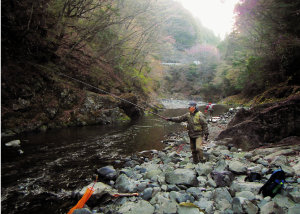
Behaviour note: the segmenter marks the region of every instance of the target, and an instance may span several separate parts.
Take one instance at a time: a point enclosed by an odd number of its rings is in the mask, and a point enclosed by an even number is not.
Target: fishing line
[[[144,110],[165,120],[168,121],[167,118],[164,117],[158,114],[144,108],[131,102],[117,96],[113,94],[99,88],[84,82],[69,76],[59,72],[57,72],[58,74],[73,80],[81,83],[88,86],[96,89],[107,94],[119,99],[137,107]]]

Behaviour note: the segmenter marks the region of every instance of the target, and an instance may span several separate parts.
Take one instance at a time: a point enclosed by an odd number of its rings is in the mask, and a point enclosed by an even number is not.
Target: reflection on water
[[[45,210],[44,206],[48,206],[53,198],[57,198],[60,193],[67,191],[71,191],[90,182],[96,169],[106,165],[116,165],[115,160],[122,159],[141,151],[154,149],[159,150],[163,149],[165,146],[162,142],[170,132],[185,131],[185,129],[182,125],[164,121],[164,120],[154,115],[147,115],[133,121],[115,124],[78,127],[73,127],[36,133],[24,133],[11,137],[3,137],[1,144],[1,160],[2,164],[1,169],[1,210],[5,213],[59,213],[56,208]],[[188,109],[184,109],[166,110],[160,114],[165,117],[172,117],[182,115],[186,113]],[[20,148],[5,146],[5,143],[17,139],[23,141]],[[215,106],[215,112],[216,116],[220,112],[228,111],[228,108],[221,106]],[[205,107],[201,105],[200,110],[203,111]],[[62,209],[61,214],[67,210]],[[24,151],[21,155],[19,150]]]

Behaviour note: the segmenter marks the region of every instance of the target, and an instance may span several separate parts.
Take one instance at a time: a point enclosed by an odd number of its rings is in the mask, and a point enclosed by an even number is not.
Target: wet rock
[[[263,165],[257,165],[253,167],[249,167],[247,170],[247,171],[257,173],[261,173],[262,169],[263,169]]]
[[[128,177],[132,177],[134,174],[134,172],[132,170],[128,169],[122,169],[121,171],[120,169],[120,174],[124,174]]]
[[[232,203],[232,199],[233,200],[231,196],[226,187],[222,187],[220,188],[216,188],[214,192],[213,191],[213,196],[212,196],[214,201],[220,201],[225,199],[226,200],[231,203]]]
[[[154,212],[154,207],[147,201],[143,200],[139,200],[137,203],[131,202],[127,202],[120,207],[120,209],[116,212],[119,214],[142,214],[140,213],[147,214],[153,214]]]
[[[195,168],[195,169],[199,176],[203,175],[206,176],[212,172],[213,170],[213,169],[212,165],[207,163],[208,164],[198,164]]]
[[[249,160],[253,157],[253,154],[251,152],[247,152],[244,157]]]
[[[297,192],[292,192],[288,194],[288,197],[294,201],[296,203],[300,203],[300,192],[299,191]]]
[[[233,161],[229,163],[229,170],[234,173],[237,174],[243,174],[247,172],[247,167],[242,163],[238,161]]]
[[[262,158],[259,158],[256,162],[263,165],[264,166],[268,167],[269,166],[269,162],[266,160]]]
[[[280,149],[279,151],[275,151],[272,153],[264,157],[265,160],[270,161],[268,162],[275,161],[273,160],[279,156],[283,155],[290,154],[295,150],[293,149]]]
[[[180,188],[173,184],[169,184],[171,185],[167,185],[167,189],[166,190],[167,192],[176,191],[180,191]]]
[[[300,204],[297,204],[292,207],[290,207],[287,213],[288,214],[298,214],[300,209]]]
[[[158,175],[159,175],[163,172],[160,170],[150,170],[152,171],[147,171],[144,176],[144,179],[151,179],[153,176]]]
[[[186,213],[193,214],[200,214],[203,212],[200,212],[198,208],[189,207],[183,206],[178,206],[178,214],[188,214]]]
[[[105,180],[115,180],[117,175],[116,172],[116,171],[113,166],[107,166],[103,167],[97,170],[97,172],[101,178],[103,178]]]
[[[220,150],[221,155],[225,156],[226,157],[232,157],[233,156],[231,152],[227,150]]]
[[[140,162],[138,162],[134,160],[129,160],[125,162],[123,166],[124,167],[131,167],[132,168],[140,164],[138,163]]]
[[[169,202],[171,201],[169,197],[169,193],[165,193],[159,192],[150,200],[150,204],[158,206],[158,207],[155,208],[158,209],[159,206],[163,203]]]
[[[273,171],[277,170],[279,166],[280,166],[285,173],[286,176],[289,177],[293,177],[295,173],[294,169],[291,167],[286,157],[287,156],[278,156],[275,160],[270,163],[270,167]]]
[[[185,193],[178,193],[177,195],[176,193],[176,198],[175,198],[178,204],[179,203],[184,202],[188,202],[188,201],[193,203],[194,201],[194,197],[189,194]]]
[[[200,209],[204,210],[208,213],[213,213],[212,211],[214,207],[213,208],[214,202],[215,201],[212,201],[207,198],[201,198],[201,200],[198,200],[193,203],[198,206],[199,208],[200,206]]]
[[[234,213],[239,214],[247,213],[248,214],[256,214],[258,212],[259,208],[250,201],[245,198],[241,197],[235,197],[233,200],[233,209]]]
[[[279,205],[280,207],[284,209],[284,208],[288,208],[294,206],[296,204],[293,200],[288,197],[286,197],[281,194],[277,194],[272,200],[273,201]]]
[[[242,214],[244,213],[242,205],[244,203],[245,199],[246,198],[242,198],[237,197],[233,198],[233,209],[234,213],[238,214]]]
[[[210,187],[216,188],[217,186],[216,182],[212,179],[208,179],[208,180],[205,185],[205,186]]]
[[[151,164],[144,165],[140,170],[141,173],[145,173],[145,172],[153,170],[158,170],[160,166],[158,164],[154,164],[150,163]]]
[[[220,160],[216,163],[216,165],[214,169],[214,171],[221,172],[222,171],[226,171],[228,168],[228,164],[222,159]]]
[[[230,203],[226,200],[222,200],[224,199],[221,200],[217,202],[216,201],[215,207],[217,211],[218,214],[218,212],[223,213],[229,213],[233,214],[232,208],[232,204]]]
[[[300,176],[300,161],[299,163],[293,166],[293,168],[295,172],[295,173],[299,178]]]
[[[281,214],[286,212],[276,203],[277,202],[271,201],[267,203],[261,208],[261,209],[260,213],[263,214]]]
[[[233,152],[238,152],[238,149],[234,147],[233,147],[228,151]]]
[[[244,191],[236,193],[236,197],[241,197],[251,201],[252,200],[254,200],[256,198],[254,194],[252,192],[248,191]]]
[[[211,175],[213,179],[216,184],[217,187],[226,187],[224,186],[230,187],[232,182],[234,178],[234,176],[232,172],[226,171],[219,172],[213,171],[211,174]]]
[[[169,154],[168,154],[166,158],[163,160],[164,164],[168,164],[170,162],[175,163],[175,164],[181,161],[181,156],[178,155],[177,152],[173,152]]]
[[[195,186],[197,183],[196,173],[194,170],[186,169],[176,169],[175,171],[169,172],[165,174],[165,179],[167,183],[172,184],[180,184],[190,186]]]
[[[117,179],[115,184],[115,188],[121,193],[135,193],[137,190],[138,189],[135,183],[124,174],[121,174]]]
[[[89,209],[85,208],[81,209],[75,209],[73,212],[73,214],[92,214],[92,213]]]
[[[19,147],[20,147],[20,142],[21,144],[20,140],[15,140],[11,141],[7,143],[5,143],[6,146]]]
[[[143,192],[143,194],[142,198],[147,201],[148,200],[150,200],[152,198],[153,188],[146,188]]]
[[[198,200],[203,197],[201,189],[196,187],[191,187],[187,189],[186,192],[190,194],[197,200]]]
[[[230,187],[234,192],[249,191],[255,194],[258,194],[259,190],[263,185],[261,183],[253,182],[246,183],[242,181],[243,182],[235,181],[235,179],[232,183],[231,187]]]
[[[173,201],[169,200],[169,201],[161,203],[159,207],[156,212],[158,214],[173,213],[177,213],[177,203]]]

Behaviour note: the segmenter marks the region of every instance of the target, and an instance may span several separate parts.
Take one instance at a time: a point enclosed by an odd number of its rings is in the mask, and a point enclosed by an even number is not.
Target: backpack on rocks
[[[268,181],[260,188],[259,193],[260,195],[261,191],[264,197],[269,196],[273,197],[272,198],[280,191],[284,184],[285,180],[285,172],[281,169],[274,171]]]

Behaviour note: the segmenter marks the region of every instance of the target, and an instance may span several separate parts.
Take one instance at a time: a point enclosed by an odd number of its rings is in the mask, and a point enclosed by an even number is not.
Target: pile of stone
[[[84,213],[95,213],[150,214],[154,213],[161,214],[165,213],[192,214],[207,213],[222,214],[259,213],[263,214],[276,213],[299,214],[300,206],[300,159],[299,155],[300,145],[288,147],[263,148],[248,152],[244,152],[233,147],[226,147],[222,141],[211,141],[204,146],[206,163],[192,164],[191,155],[187,137],[183,136],[179,139],[173,139],[168,142],[168,146],[162,151],[153,151],[154,156],[151,160],[144,157],[145,162],[140,163],[138,159],[129,159],[124,168],[120,169],[115,169],[111,166],[104,167],[97,170],[99,176],[105,180],[104,182],[97,182],[94,187],[95,191],[87,203],[86,208],[75,210],[73,214]],[[286,172],[286,182],[282,191],[273,198],[258,194],[259,190],[269,178],[274,170],[280,167]],[[262,179],[254,182],[245,181],[246,176],[251,172],[256,172],[262,175]],[[139,193],[139,196],[125,197],[112,197],[117,193]],[[76,194],[76,200],[80,200],[88,186],[94,185],[92,183]]]
[[[247,107],[238,107],[234,108],[231,108],[227,111],[229,112],[223,112],[225,113],[218,115],[220,116],[216,117],[211,118],[214,120],[211,122],[217,122],[222,124],[226,124],[232,119],[233,119],[237,112],[241,111],[242,109],[245,110],[249,110],[249,108]],[[207,121],[209,122],[209,118]]]
[[[157,101],[159,102],[167,109],[178,109],[182,108],[186,109],[190,101],[191,100],[184,100],[174,99],[170,98],[172,99],[161,99]],[[203,106],[207,104],[206,102],[199,101],[195,101],[197,102],[197,106]]]

